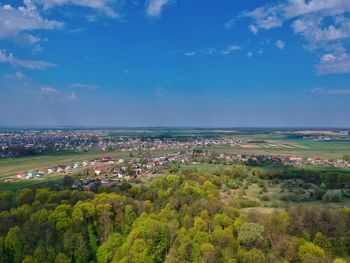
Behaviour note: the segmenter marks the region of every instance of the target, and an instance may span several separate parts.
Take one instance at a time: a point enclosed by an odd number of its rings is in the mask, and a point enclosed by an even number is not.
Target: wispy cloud
[[[350,38],[350,5],[348,0],[290,0],[286,1],[280,1],[274,4],[268,4],[257,8],[251,11],[245,11],[240,14],[239,18],[249,18],[251,23],[248,29],[255,34],[262,30],[269,30],[283,25],[288,22],[295,34],[302,36],[306,42],[305,46],[309,51],[320,50],[325,53],[335,53],[338,58],[347,53],[344,48],[347,44]],[[341,58],[326,62],[323,60],[315,66],[317,74],[349,73],[349,63],[348,59]],[[283,41],[275,43],[279,49],[283,49],[285,45]]]
[[[231,52],[237,51],[241,49],[241,46],[237,45],[230,45],[224,50],[220,52],[224,55],[227,55],[233,53]]]
[[[18,71],[19,72],[16,72],[12,74],[7,74],[6,77],[10,79],[21,80],[27,79],[28,77],[24,74],[23,73]]]
[[[218,51],[214,48],[203,48],[201,49],[197,49],[192,51],[188,51],[184,53],[185,56],[189,56],[202,55],[213,55]]]
[[[184,55],[187,56],[195,56],[196,54],[196,52],[192,51],[188,52],[185,52]]]
[[[96,10],[112,18],[117,18],[118,14],[114,9],[112,5],[115,1],[111,0],[33,0],[34,3],[41,5],[45,8],[43,9],[49,9],[57,6],[68,5],[74,5],[89,8],[95,10]]]
[[[310,91],[313,93],[327,94],[332,95],[350,95],[350,88],[336,89],[331,89],[319,88],[315,88]]]
[[[24,1],[24,5],[16,8],[8,4],[4,5],[0,5],[0,38],[7,39],[13,39],[19,42],[25,42],[30,44],[34,44],[40,41],[40,38],[29,33],[27,31],[42,30],[48,30],[59,29],[63,27],[64,23],[58,21],[46,19],[41,16],[37,10],[36,6],[30,1]]]
[[[255,25],[251,24],[253,25],[249,25],[249,29],[255,36],[258,32],[258,29]]]
[[[246,53],[247,57],[252,58],[253,56],[253,52],[250,51]]]
[[[59,93],[58,90],[50,86],[44,86],[40,88],[41,93],[47,95],[57,94]]]
[[[77,96],[75,92],[71,92],[71,94],[67,96],[66,97],[67,100],[72,101],[76,100],[77,98]]]
[[[72,88],[85,89],[94,90],[99,88],[99,86],[95,84],[78,83],[77,83],[72,83],[74,84],[70,84],[69,87]]]
[[[338,54],[329,53],[322,56],[321,60],[319,64],[315,65],[315,71],[317,75],[335,74],[339,74],[350,73],[350,58],[348,54],[344,53]]]
[[[284,49],[285,45],[285,42],[281,40],[277,40],[279,41],[276,41],[276,44],[277,48],[282,49],[280,50]]]
[[[162,12],[165,7],[173,2],[172,0],[148,0],[146,3],[146,11],[147,15],[152,17],[156,17],[160,16]]]
[[[234,18],[230,20],[225,23],[224,25],[226,29],[230,29],[233,28],[236,22],[236,18]]]
[[[16,58],[12,53],[8,54],[4,51],[0,49],[0,63],[7,63],[15,67],[20,67],[33,70],[42,70],[54,67],[57,66],[54,64],[49,62],[37,60],[24,60]]]

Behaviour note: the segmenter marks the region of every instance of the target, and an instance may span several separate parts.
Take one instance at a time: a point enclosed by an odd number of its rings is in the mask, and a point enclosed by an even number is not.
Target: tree
[[[12,262],[21,262],[23,258],[24,254],[23,247],[24,249],[24,239],[22,235],[21,229],[17,226],[10,228],[5,238],[5,247],[9,252],[12,259]]]
[[[49,200],[51,193],[47,188],[42,188],[44,189],[37,189],[36,192],[35,197],[35,201],[38,201],[42,203],[46,203]]]
[[[117,249],[114,258],[114,262],[124,262],[128,257],[130,251],[131,262],[147,262],[158,263],[163,262],[170,243],[170,238],[169,231],[166,225],[156,220],[151,218],[147,214],[142,214],[134,223],[131,231],[123,245]]]
[[[34,256],[27,256],[29,255],[25,256],[25,257],[22,262],[23,263],[38,263],[40,262],[33,257]]]
[[[57,257],[56,255],[55,263],[71,263],[71,259],[68,257],[63,253],[58,253]]]
[[[112,215],[111,208],[112,208],[110,204],[99,204],[96,209],[97,210],[98,218],[98,229],[99,239],[101,242],[105,242],[112,231],[112,218],[111,220]]]
[[[252,250],[246,251],[241,252],[240,258],[240,262],[245,263],[266,263],[268,262],[265,255],[264,254],[260,249],[253,248]]]
[[[26,188],[22,189],[16,193],[16,199],[17,205],[30,204],[34,201],[34,191],[30,189]]]
[[[15,193],[10,191],[3,191],[5,192],[0,192],[0,211],[7,210],[8,210],[15,205],[16,200],[15,195]]]
[[[306,242],[306,243],[300,246],[298,250],[298,257],[301,263],[323,263],[325,260],[325,253],[323,249],[316,245],[311,242]]]
[[[115,250],[123,244],[123,238],[119,233],[115,233],[111,235],[110,235],[106,242],[103,243],[97,250],[97,259],[98,263],[107,263],[112,261],[113,257]]]
[[[331,250],[332,246],[328,238],[323,234],[319,232],[317,232],[314,239],[313,243],[323,249],[328,252]]]
[[[215,262],[216,260],[215,249],[213,245],[209,243],[205,243],[201,246],[202,262],[211,263]]]
[[[264,228],[262,225],[254,223],[245,223],[239,228],[238,233],[238,241],[241,245],[245,247],[245,248],[262,247],[264,240],[263,236]]]

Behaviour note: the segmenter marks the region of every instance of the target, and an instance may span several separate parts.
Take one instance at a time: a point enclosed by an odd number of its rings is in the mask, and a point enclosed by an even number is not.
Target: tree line
[[[182,169],[171,174],[157,178],[148,184],[133,185],[119,193],[111,192],[94,193],[66,190],[55,191],[48,188],[0,192],[0,263],[10,262],[39,263],[93,262],[144,263],[206,262],[251,263],[284,262],[307,263],[327,262],[340,263],[349,261],[350,249],[350,209],[321,210],[316,208],[298,207],[293,206],[286,209],[264,214],[257,211],[243,212],[232,204],[222,201],[220,196],[222,187],[238,178],[248,176],[262,177],[269,176],[261,170],[237,166],[228,169],[205,172],[192,169]]]

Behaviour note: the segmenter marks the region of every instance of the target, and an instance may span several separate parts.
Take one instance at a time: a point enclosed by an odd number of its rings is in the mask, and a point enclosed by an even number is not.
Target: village
[[[192,136],[184,138],[174,137],[160,137],[130,136],[111,136],[107,130],[15,130],[5,131],[0,132],[0,158],[5,158],[27,156],[38,154],[64,152],[110,151],[129,151],[152,150],[164,150],[191,149],[195,147],[205,147],[209,145],[233,145],[249,143],[261,143],[265,141],[252,138],[216,137],[207,138],[202,136]]]
[[[53,176],[70,176],[75,179],[70,188],[86,191],[96,191],[100,185],[106,188],[112,187],[117,182],[139,179],[147,181],[153,180],[155,176],[160,176],[164,170],[168,171],[172,165],[178,166],[183,165],[194,165],[204,163],[210,163],[226,165],[230,165],[239,164],[260,166],[265,164],[286,167],[323,166],[350,169],[350,162],[342,159],[334,160],[321,159],[320,157],[310,158],[299,156],[284,155],[286,156],[258,155],[217,153],[208,151],[204,148],[195,148],[186,151],[174,152],[161,155],[152,155],[141,153],[135,157],[131,154],[132,157],[115,159],[109,156],[67,164],[61,164],[54,166],[23,171],[17,173],[16,178],[23,180],[38,179]]]

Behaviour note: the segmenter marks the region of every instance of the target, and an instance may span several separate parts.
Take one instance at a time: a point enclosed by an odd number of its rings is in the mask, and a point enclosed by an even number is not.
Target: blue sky
[[[285,0],[281,1],[173,0],[0,0],[0,126],[185,126],[227,127],[250,126],[317,126],[350,127],[350,0]]]

